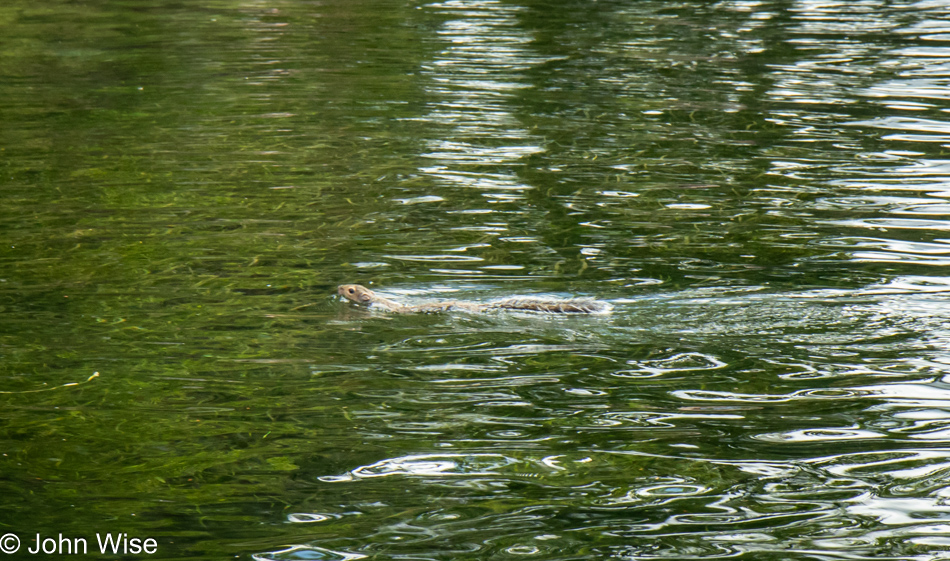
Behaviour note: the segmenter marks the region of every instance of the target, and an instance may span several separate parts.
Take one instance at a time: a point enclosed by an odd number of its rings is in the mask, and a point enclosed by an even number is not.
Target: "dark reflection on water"
[[[0,259],[1,524],[30,547],[36,533],[88,538],[107,531],[157,539],[161,558],[345,559],[944,559],[950,540],[950,274],[950,156],[950,4],[943,2],[622,2],[459,0],[428,2],[354,2],[7,3],[0,7],[0,186],[4,194]],[[582,317],[512,312],[393,315],[335,300],[335,286],[359,281],[399,301],[490,300],[510,295],[599,297],[613,304],[612,314]]]

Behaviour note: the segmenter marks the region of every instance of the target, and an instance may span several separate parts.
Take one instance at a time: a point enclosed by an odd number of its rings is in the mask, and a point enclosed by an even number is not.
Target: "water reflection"
[[[0,258],[4,501],[6,513],[35,529],[81,536],[117,520],[142,534],[161,528],[167,558],[345,559],[644,559],[773,558],[946,559],[950,421],[950,276],[950,160],[948,3],[726,0],[712,3],[454,0],[432,3],[246,2],[236,9],[102,3],[79,10],[22,2],[0,7],[5,63],[0,93],[4,244]],[[413,303],[435,299],[489,300],[511,295],[596,296],[614,304],[611,316],[574,318],[509,313],[408,315],[369,311],[332,299],[333,285],[361,281]]]
[[[423,75],[431,82],[426,91],[436,101],[423,119],[440,135],[429,141],[429,150],[424,156],[436,162],[419,170],[444,187],[478,189],[487,204],[509,204],[523,200],[521,192],[532,187],[522,182],[515,173],[492,171],[518,164],[523,157],[542,151],[541,139],[528,133],[514,114],[513,102],[521,89],[532,87],[525,77],[525,71],[548,60],[531,52],[529,45],[532,38],[519,27],[517,17],[522,8],[495,1],[468,1],[460,0],[433,4],[428,7],[449,18],[437,33],[443,47],[437,58],[423,66]],[[508,231],[503,220],[493,211],[490,215],[492,233]],[[465,220],[467,230],[485,222],[482,213],[467,215],[476,221]]]

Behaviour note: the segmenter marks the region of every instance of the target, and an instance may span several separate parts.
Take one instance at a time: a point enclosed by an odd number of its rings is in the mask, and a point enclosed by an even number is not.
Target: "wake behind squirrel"
[[[355,303],[379,307],[395,313],[433,313],[457,310],[476,312],[499,309],[552,313],[581,313],[585,314],[608,313],[612,307],[605,302],[587,299],[545,300],[526,298],[514,298],[484,303],[461,301],[451,301],[427,303],[416,305],[406,305],[381,297],[365,287],[355,284],[347,284],[338,286],[338,294]]]

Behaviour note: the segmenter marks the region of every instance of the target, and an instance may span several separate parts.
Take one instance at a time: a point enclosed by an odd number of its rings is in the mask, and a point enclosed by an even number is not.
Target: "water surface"
[[[0,189],[0,313],[0,529],[35,548],[35,534],[87,538],[110,531],[157,539],[159,559],[196,559],[944,559],[950,540],[950,327],[950,158],[950,4],[943,2],[408,1],[14,2],[0,6]],[[338,283],[361,282],[398,301],[489,300],[510,296],[597,297],[613,304],[611,315],[582,317],[510,312],[397,315],[359,308],[334,296]]]

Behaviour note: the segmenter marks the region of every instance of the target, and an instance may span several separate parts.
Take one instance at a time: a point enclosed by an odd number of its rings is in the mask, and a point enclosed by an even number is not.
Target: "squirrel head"
[[[338,286],[338,294],[354,302],[363,304],[371,302],[375,295],[374,292],[358,284],[347,284]]]

